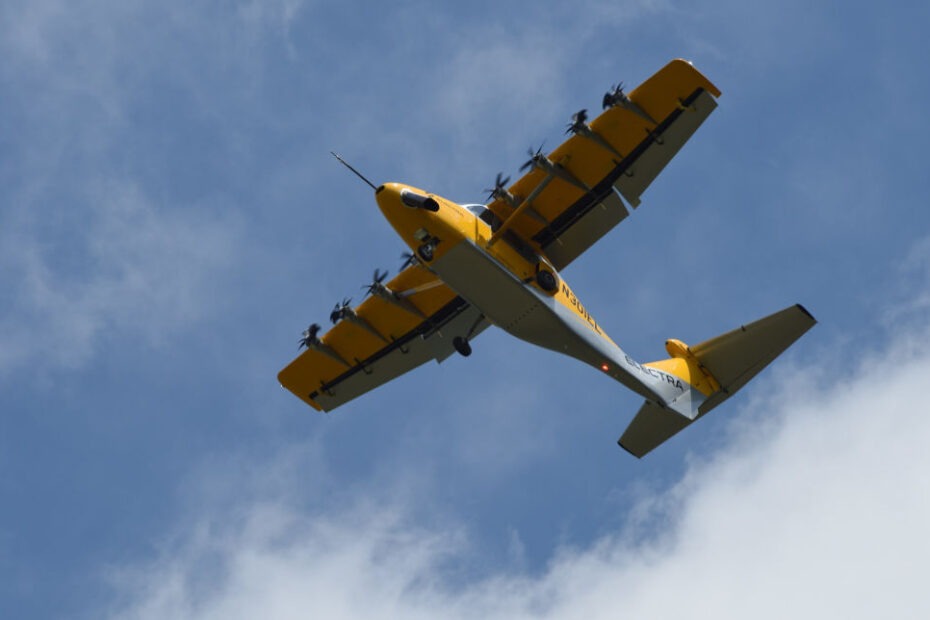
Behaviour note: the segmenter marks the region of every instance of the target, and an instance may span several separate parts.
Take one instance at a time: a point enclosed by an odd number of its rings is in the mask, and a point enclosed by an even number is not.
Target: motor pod
[[[406,207],[422,209],[433,212],[439,211],[439,205],[436,200],[428,196],[417,193],[405,188],[401,190],[400,194],[401,200]]]

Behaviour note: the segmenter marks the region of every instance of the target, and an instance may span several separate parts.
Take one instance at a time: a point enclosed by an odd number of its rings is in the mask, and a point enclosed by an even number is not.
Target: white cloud
[[[73,215],[53,205],[32,205],[35,210],[11,220],[3,232],[0,271],[12,299],[0,321],[0,372],[7,372],[29,362],[39,361],[42,365],[72,367],[88,359],[103,331],[112,330],[154,346],[181,327],[197,321],[215,304],[219,275],[231,264],[238,226],[228,218],[217,220],[198,210],[183,214],[168,212],[148,200],[132,182],[116,181],[94,188]]]
[[[922,567],[930,547],[924,528],[930,520],[930,418],[923,403],[930,353],[905,341],[857,361],[823,358],[821,365],[842,365],[840,372],[782,368],[759,386],[735,425],[729,446],[709,461],[693,463],[684,479],[671,490],[643,498],[626,527],[586,548],[562,548],[538,577],[503,568],[487,577],[463,581],[452,567],[468,562],[472,550],[460,524],[447,522],[428,528],[413,523],[396,504],[362,503],[353,510],[308,515],[277,500],[242,505],[243,520],[232,523],[226,513],[204,521],[194,535],[181,539],[156,562],[121,572],[117,585],[124,600],[115,617],[440,617],[648,617],[652,618],[925,617],[930,611],[930,597],[923,586]],[[515,561],[524,554],[519,532],[510,532],[510,554]]]
[[[911,246],[896,274],[895,281],[900,283],[898,299],[884,310],[882,317],[882,324],[889,328],[916,325],[918,331],[923,317],[930,311],[930,270],[926,269],[930,262],[930,237],[925,237]]]

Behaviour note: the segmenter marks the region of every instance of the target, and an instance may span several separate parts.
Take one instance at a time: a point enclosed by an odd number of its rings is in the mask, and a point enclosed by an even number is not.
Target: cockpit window
[[[527,261],[533,263],[538,262],[540,259],[533,248],[512,231],[506,231],[503,237],[503,241],[509,245],[521,255]],[[463,207],[483,221],[494,231],[498,230],[502,223],[498,217],[484,205],[476,204],[463,205]]]
[[[470,204],[468,205],[463,205],[467,210],[489,225],[492,229],[496,229],[500,224],[499,218],[496,217],[485,205],[475,204]]]

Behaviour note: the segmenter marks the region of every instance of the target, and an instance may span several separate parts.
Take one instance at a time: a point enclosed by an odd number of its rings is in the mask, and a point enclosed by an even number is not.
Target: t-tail
[[[638,458],[643,456],[730,397],[791,345],[817,322],[802,305],[795,305],[691,347],[677,340],[668,340],[665,345],[671,358],[642,365],[643,370],[653,369],[660,376],[673,376],[681,381],[681,388],[661,405],[647,399],[618,442],[620,446]]]

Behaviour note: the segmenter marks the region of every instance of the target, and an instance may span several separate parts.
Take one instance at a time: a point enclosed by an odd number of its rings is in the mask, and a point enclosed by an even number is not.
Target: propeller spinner
[[[341,303],[335,304],[334,310],[330,313],[330,318],[333,324],[335,324],[340,320],[345,318],[349,314],[353,312],[351,306],[351,298],[344,298]]]
[[[528,149],[528,154],[530,155],[530,159],[522,165],[519,169],[521,172],[534,165],[540,159],[538,158],[544,157],[541,152],[542,150],[542,144],[535,152],[531,149],[533,148]]]
[[[375,290],[383,287],[383,282],[389,272],[386,270],[383,272],[376,268],[373,275],[372,282],[367,285],[363,285],[362,289],[367,289],[367,294],[373,294]]]
[[[488,200],[491,201],[496,199],[505,197],[508,193],[505,186],[509,183],[511,177],[502,178],[502,173],[498,172],[496,176],[494,187],[486,189],[488,193]]]
[[[570,123],[568,123],[565,134],[569,133],[576,134],[583,131],[587,126],[586,122],[587,116],[587,109],[582,109],[574,114]]]
[[[403,252],[401,255],[403,262],[400,268],[401,271],[412,265],[421,265],[420,261],[414,253],[410,252]]]

